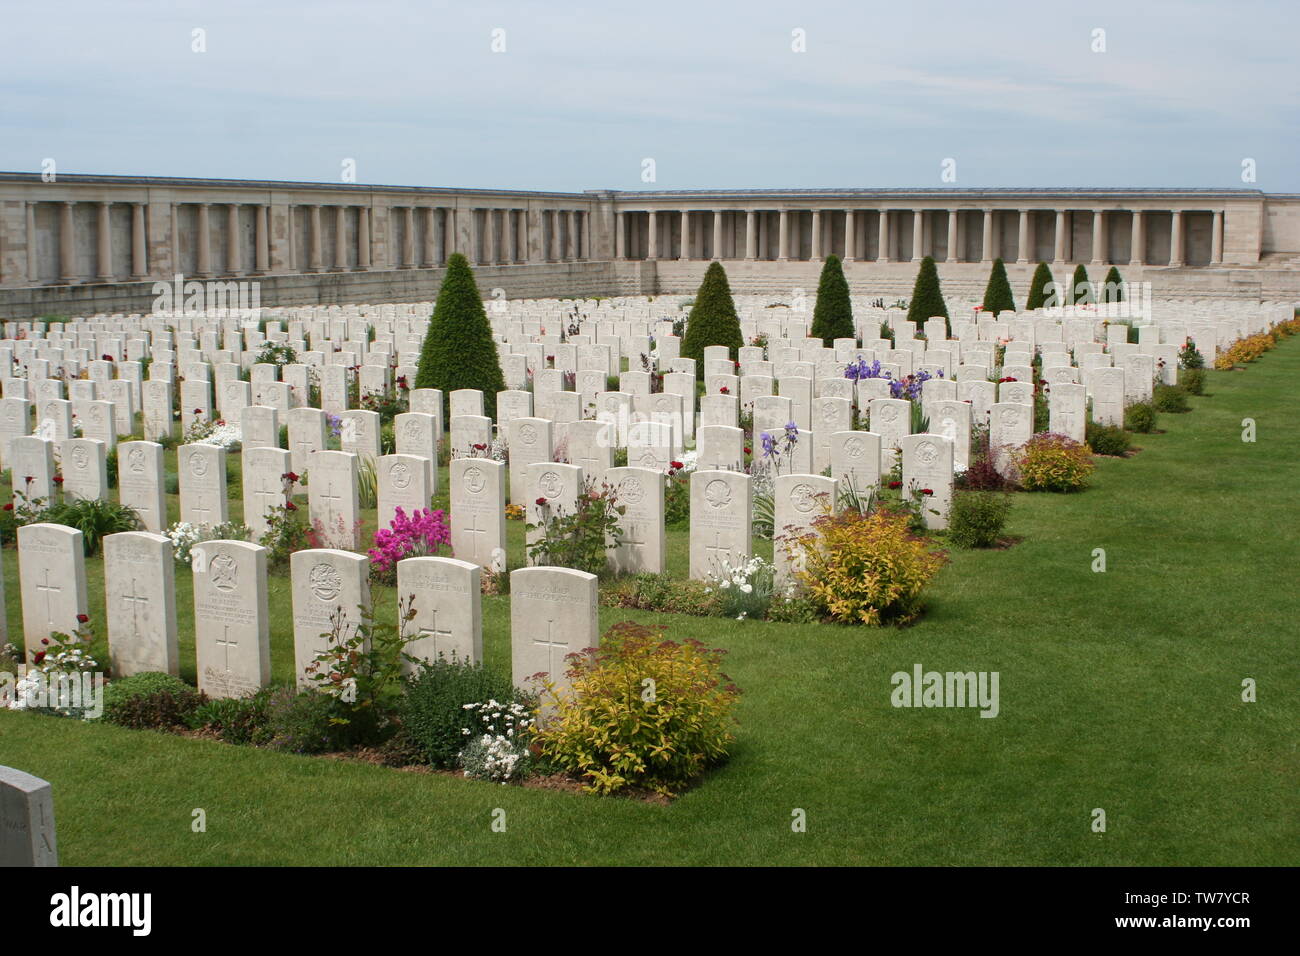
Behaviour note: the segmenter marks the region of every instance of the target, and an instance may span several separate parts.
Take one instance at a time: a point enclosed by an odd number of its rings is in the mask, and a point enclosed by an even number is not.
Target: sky
[[[1300,193],[1300,73],[1294,61],[1300,4],[1287,2],[994,2],[676,2],[432,2],[300,0],[85,0],[23,4],[8,0],[0,10],[0,169],[37,172],[52,158],[57,172],[341,182],[351,160],[358,183],[549,190],[865,187],[1209,187]]]

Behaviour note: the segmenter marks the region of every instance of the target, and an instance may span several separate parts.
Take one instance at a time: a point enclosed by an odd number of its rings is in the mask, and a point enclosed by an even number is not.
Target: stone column
[[[746,261],[752,261],[756,259],[757,249],[756,210],[746,210],[745,243],[745,257]]]
[[[1215,210],[1213,213],[1211,265],[1221,265],[1223,256],[1223,238],[1224,216],[1223,210]]]
[[[503,220],[502,227],[504,232],[503,255],[504,262],[508,264],[517,262],[518,242],[518,231],[515,219],[516,210],[508,209],[503,211]]]
[[[1132,215],[1130,265],[1143,266],[1145,235],[1144,234],[1142,214],[1142,210],[1132,210]]]
[[[211,267],[210,240],[210,203],[200,203],[198,212],[197,268],[200,276],[208,277],[212,274]]]
[[[822,227],[821,211],[815,208],[812,212],[810,261],[819,261],[823,258],[822,245],[822,237],[821,233]]]
[[[111,203],[102,201],[99,204],[97,232],[97,278],[102,281],[111,281],[113,277],[111,257]]]
[[[626,259],[626,251],[627,247],[626,236],[627,223],[626,214],[622,212],[615,212],[615,258],[618,260]]]
[[[336,233],[331,271],[339,271],[346,268],[347,253],[345,239],[346,206],[340,205],[334,207],[335,213],[335,229]]]
[[[890,233],[889,210],[883,208],[879,210],[878,249],[877,261],[886,263],[892,261],[890,253]]]
[[[1174,267],[1180,267],[1184,265],[1183,258],[1183,240],[1181,214],[1181,210],[1173,210],[1171,221],[1171,248],[1169,266]]]
[[[415,216],[415,209],[412,205],[404,207],[405,231],[403,245],[403,268],[412,268],[416,267]],[[473,252],[473,246],[470,251]],[[473,255],[470,260],[473,261]]]
[[[268,218],[267,205],[259,204],[255,207],[254,254],[254,274],[266,274],[269,269],[269,249]]]
[[[442,265],[446,262],[447,256],[446,250],[447,210],[442,208],[433,208],[431,215],[431,222],[434,232],[434,265]]]
[[[239,203],[229,203],[227,213],[226,274],[237,276],[243,274],[239,236]]]
[[[983,231],[982,240],[981,261],[986,264],[991,262],[993,258],[992,254],[993,244],[993,209],[983,209]]]
[[[856,257],[856,227],[855,214],[854,210],[850,209],[845,212],[845,261],[855,261]]]
[[[568,243],[570,253],[568,258],[575,261],[579,259],[582,251],[580,239],[579,211],[571,209],[568,213],[569,232]]]
[[[658,258],[657,225],[656,211],[652,210],[648,212],[648,232],[647,255],[647,260],[654,260]]]
[[[358,257],[357,270],[368,271],[372,268],[371,252],[370,208],[366,206],[357,207],[358,222],[357,239]],[[429,224],[432,228],[432,216]]]
[[[1064,210],[1057,210],[1056,213],[1054,243],[1054,261],[1057,265],[1064,263],[1065,257],[1065,241],[1066,215]]]
[[[145,218],[145,203],[134,203],[132,219],[132,267],[131,274],[133,279],[143,279],[147,277],[149,268],[148,263]]]
[[[1030,211],[1022,208],[1019,212],[1019,224],[1017,258],[1017,264],[1027,264],[1029,260],[1030,232]]]
[[[722,260],[723,228],[723,211],[715,209],[713,215],[712,258],[716,260]]]
[[[1102,265],[1106,261],[1104,211],[1100,210],[1094,210],[1093,215],[1092,258],[1092,265]]]
[[[680,239],[679,260],[686,260],[690,259],[690,245],[689,210],[682,210],[680,214]]]
[[[32,201],[25,202],[26,232],[27,280],[29,285],[36,285],[39,281],[39,267],[37,253],[35,214],[36,203]]]
[[[778,256],[778,261],[788,261],[789,257],[789,211],[786,209],[781,209],[779,213]]]
[[[912,261],[919,262],[924,256],[924,214],[922,210],[914,210],[913,215],[913,238]]]
[[[498,243],[497,210],[490,208],[483,210],[484,216],[484,263],[492,265],[498,264]]]

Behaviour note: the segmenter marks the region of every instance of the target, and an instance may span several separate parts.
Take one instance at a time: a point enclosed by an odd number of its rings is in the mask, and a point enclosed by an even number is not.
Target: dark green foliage
[[[738,349],[745,344],[726,273],[720,262],[714,261],[708,267],[688,317],[680,351],[681,357],[695,359],[697,375],[702,378],[704,369],[703,359],[705,347],[718,345],[727,346],[731,360],[737,360]]]
[[[197,690],[179,679],[168,674],[159,672],[145,672],[109,682],[104,686],[103,705],[103,719],[110,723],[133,729],[147,729],[168,730],[186,726],[188,718],[203,699]]]
[[[1144,434],[1153,432],[1156,428],[1157,417],[1155,407],[1149,402],[1137,402],[1125,408],[1124,421],[1125,428],[1129,431]]]
[[[962,490],[954,493],[949,518],[948,538],[956,545],[967,548],[987,548],[996,544],[1003,529],[1011,508],[1011,496],[1002,492]]]
[[[42,514],[41,520],[82,530],[85,555],[90,556],[98,553],[103,536],[111,534],[136,530],[141,526],[138,514],[130,507],[106,500],[82,499],[53,505]]]
[[[984,311],[992,315],[1002,311],[1015,311],[1015,305],[1013,293],[1006,272],[1004,261],[999,257],[993,262],[983,301]]]
[[[926,255],[919,268],[907,316],[908,320],[917,323],[917,328],[923,328],[926,320],[933,317],[942,316],[949,321],[949,314],[942,295],[937,268],[932,257]],[[946,321],[948,335],[951,336],[951,322]]]
[[[1123,281],[1117,267],[1111,266],[1106,275],[1098,299],[1103,302],[1124,302]]]
[[[1095,302],[1093,292],[1084,264],[1078,264],[1073,275],[1066,299],[1067,303],[1083,304]]]
[[[1155,386],[1153,396],[1153,405],[1158,412],[1171,413],[1182,413],[1190,411],[1190,407],[1187,390],[1180,386],[1161,385]]]
[[[199,705],[189,717],[188,722],[191,729],[205,729],[216,733],[221,740],[234,745],[263,745],[270,742],[271,734],[268,725],[272,690],[264,689],[248,697],[209,700]]]
[[[415,387],[441,389],[445,396],[458,389],[477,389],[483,392],[485,415],[495,418],[496,394],[506,388],[492,332],[472,270],[464,255],[456,252],[450,258],[422,349]]]
[[[1122,456],[1129,450],[1131,443],[1129,438],[1122,428],[1111,425],[1102,425],[1090,421],[1086,427],[1086,442],[1092,449],[1095,454],[1111,456]]]
[[[1178,383],[1189,395],[1203,395],[1207,371],[1203,368],[1188,368],[1178,370]]]
[[[1032,277],[1026,304],[1026,311],[1044,308],[1047,295],[1047,286],[1052,283],[1053,279],[1050,268],[1045,262],[1039,262]]]
[[[281,688],[271,695],[267,705],[266,735],[272,748],[299,754],[317,754],[340,749],[347,744],[348,725],[336,723],[335,719],[343,716],[338,699],[330,695],[315,691],[298,692],[291,688]]]
[[[507,703],[519,700],[519,695],[509,680],[477,664],[439,657],[438,661],[423,664],[418,672],[407,680],[406,693],[400,705],[400,718],[404,734],[418,745],[429,763],[437,768],[454,768],[466,740],[461,728],[470,727],[463,705],[494,700]]]
[[[833,253],[826,257],[820,278],[811,332],[811,336],[821,338],[824,346],[831,347],[835,338],[855,338],[856,332],[853,320],[850,293],[843,271],[840,258]]]

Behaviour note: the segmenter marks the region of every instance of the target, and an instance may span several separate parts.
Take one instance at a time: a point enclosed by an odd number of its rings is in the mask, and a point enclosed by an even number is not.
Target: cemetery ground
[[[1243,372],[1212,372],[1190,415],[1161,415],[1161,434],[1135,436],[1142,451],[1127,459],[1100,459],[1090,488],[1074,495],[1017,494],[1007,531],[1020,542],[1005,550],[955,552],[927,593],[927,611],[913,627],[879,629],[730,620],[601,608],[601,628],[628,619],[668,624],[668,636],[728,649],[725,669],[743,691],[731,758],[670,804],[482,782],[163,734],[12,712],[0,713],[0,761],[53,781],[61,860],[66,865],[612,864],[1285,865],[1294,862],[1296,681],[1295,568],[1300,565],[1300,422],[1294,413],[1300,339],[1291,338]],[[999,671],[1001,712],[991,720],[970,709],[892,708],[890,675],[918,664],[928,670]],[[273,678],[292,681],[293,643],[289,577],[270,578]],[[483,598],[483,635],[486,666],[509,674],[509,596]],[[182,679],[195,680],[190,572],[177,567]],[[86,561],[98,659],[106,660],[102,558]],[[11,635],[21,622],[16,550],[3,551]],[[668,530],[669,572],[687,575],[687,530]],[[393,589],[375,588],[376,613],[394,613]],[[512,555],[522,554],[523,522],[508,522]],[[1258,703],[1241,702],[1244,678],[1258,681]],[[1258,442],[1242,442],[1242,419],[1258,422]],[[1108,814],[1105,834],[1090,829],[1094,807]],[[194,809],[206,811],[207,833],[190,829]],[[790,828],[796,808],[807,812],[806,833]],[[506,833],[491,828],[495,808],[506,810]],[[1106,550],[1106,572],[1092,570],[1097,547]],[[446,508],[446,468],[433,506]],[[231,488],[232,516],[240,513],[238,488]]]

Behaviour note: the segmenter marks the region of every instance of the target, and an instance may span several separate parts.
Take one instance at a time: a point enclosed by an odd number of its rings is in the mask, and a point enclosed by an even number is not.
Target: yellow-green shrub
[[[1095,467],[1088,447],[1063,435],[1052,433],[1040,433],[1032,437],[1018,453],[1016,461],[1020,484],[1026,491],[1044,491],[1067,492],[1083,488]]]
[[[1276,346],[1279,338],[1277,332],[1265,332],[1239,339],[1216,358],[1215,369],[1228,370],[1239,364],[1245,364],[1254,361]]]
[[[830,619],[845,623],[861,623],[873,626],[910,621],[920,613],[922,592],[946,560],[946,554],[910,531],[910,515],[881,508],[865,515],[853,508],[841,513],[817,518],[811,531],[797,541],[803,568],[795,573],[812,602]]]
[[[741,692],[720,669],[723,650],[709,649],[697,641],[675,642],[663,639],[663,627],[624,622],[612,627],[602,636],[600,646],[579,657],[568,672],[571,690],[557,692],[553,683],[545,682],[545,698],[558,701],[555,710],[535,736],[544,759],[563,771],[580,774],[588,791],[607,794],[631,787],[646,788],[669,795],[727,755],[735,723],[731,710]]]

